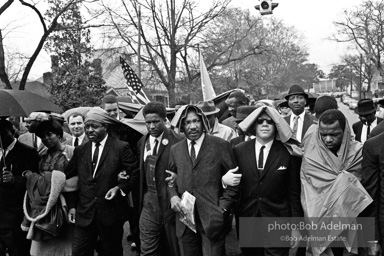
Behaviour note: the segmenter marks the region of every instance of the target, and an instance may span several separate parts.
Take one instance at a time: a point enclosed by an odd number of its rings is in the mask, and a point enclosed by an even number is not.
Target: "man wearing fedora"
[[[307,103],[308,96],[300,85],[292,85],[289,90],[285,98],[288,101],[288,105],[292,111],[290,115],[283,117],[287,122],[292,130],[294,135],[299,142],[301,142],[305,134],[308,129],[314,122],[314,117],[310,114],[305,112],[305,107]]]
[[[256,106],[241,106],[237,108],[236,119],[236,123],[238,124],[241,122],[257,108]],[[249,133],[246,133],[237,127],[237,133],[240,135],[230,141],[231,146],[234,147],[239,144],[245,141],[255,138],[255,136]]]
[[[27,117],[29,118],[25,118],[26,123],[26,127],[28,130],[28,132],[23,134],[19,136],[18,141],[26,145],[30,146],[37,150],[39,154],[42,154],[46,149],[40,138],[36,136],[35,131],[37,126],[41,121],[48,120],[48,116],[46,113],[42,112],[33,112]]]
[[[199,107],[207,117],[209,124],[209,134],[213,136],[221,138],[229,142],[234,138],[238,137],[237,136],[236,131],[231,128],[225,125],[219,123],[218,119],[216,115],[220,110],[221,109],[215,107],[215,105],[213,101],[201,101],[197,103],[197,107]]]
[[[360,121],[357,122],[352,125],[353,131],[355,135],[355,140],[357,141],[364,142],[368,139],[373,128],[374,128],[384,119],[380,118],[376,118],[375,114],[376,110],[376,108],[372,99],[361,99],[358,103],[357,107],[355,111],[359,116]]]

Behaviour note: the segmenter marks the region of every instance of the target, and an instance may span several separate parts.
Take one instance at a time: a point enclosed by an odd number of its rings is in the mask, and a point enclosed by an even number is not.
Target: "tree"
[[[331,79],[336,79],[336,87],[342,88],[343,90],[353,84],[358,85],[359,83],[359,77],[360,76],[356,75],[356,71],[350,66],[349,65],[344,63],[345,64],[341,64],[333,65],[328,76]]]
[[[384,25],[383,21],[384,17],[384,0],[365,0],[362,4],[356,7],[352,10],[346,10],[343,17],[338,21],[334,22],[337,32],[333,37],[334,40],[338,42],[346,42],[351,44],[364,53],[363,55],[369,59],[380,73],[383,80],[384,78],[384,70],[382,64],[384,49]]]
[[[52,33],[47,42],[46,49],[55,55],[53,59],[53,73],[52,84],[50,90],[53,96],[52,101],[61,106],[64,110],[80,106],[80,105],[93,106],[101,103],[101,99],[106,89],[104,85],[105,81],[102,78],[101,60],[89,61],[92,51],[90,44],[90,33],[89,29],[83,28],[82,18],[78,4],[74,4],[61,16],[58,28],[56,32]],[[48,10],[47,15],[51,16],[55,7]]]
[[[226,44],[217,39],[223,38],[224,41],[231,43],[230,36],[226,39],[226,35],[232,35],[237,33],[241,27],[248,28],[247,24],[256,23],[252,30],[247,30],[246,37],[225,55],[237,56],[248,49],[254,50],[256,54],[251,55],[246,58],[241,58],[228,64],[213,68],[211,77],[213,84],[224,85],[224,90],[238,87],[242,88],[251,93],[257,95],[262,87],[267,89],[270,94],[274,94],[287,88],[294,83],[307,87],[317,80],[319,70],[317,65],[307,63],[308,54],[302,42],[302,38],[294,28],[286,25],[280,20],[273,17],[267,20],[263,17],[262,22],[258,17],[250,16],[245,23],[239,25],[238,21],[242,20],[239,15],[233,17],[223,24],[223,28],[218,29],[218,34],[213,38],[208,35],[206,40],[213,46]],[[215,58],[218,46],[211,48],[211,58]],[[211,59],[207,58],[207,66],[210,66]]]
[[[124,41],[133,53],[137,54],[138,43],[137,36],[142,40],[144,49],[140,57],[142,61],[150,65],[156,72],[159,79],[168,90],[171,106],[175,100],[175,89],[178,81],[187,86],[201,76],[193,64],[198,63],[198,44],[204,50],[210,45],[204,40],[209,31],[215,34],[221,29],[212,24],[217,20],[227,15],[235,15],[236,11],[227,11],[227,6],[230,0],[215,0],[207,10],[199,12],[198,4],[193,0],[184,0],[178,1],[172,0],[160,1],[150,0],[144,1],[131,0],[122,2],[123,13],[116,8],[109,7],[104,3],[103,7],[109,15],[108,20],[113,24],[118,35],[113,38]],[[247,29],[252,28],[257,24],[247,24],[246,28],[240,27],[236,35],[227,35],[228,41],[222,40],[225,44],[215,48],[219,50],[207,70],[227,64],[258,53],[258,49],[244,49],[243,53],[236,56],[230,54],[246,36]]]
[[[19,0],[22,5],[32,9],[37,15],[42,25],[44,33],[41,37],[39,42],[34,52],[28,61],[23,72],[19,87],[19,90],[24,90],[27,80],[29,74],[34,63],[36,59],[43,47],[45,42],[48,37],[56,28],[58,24],[57,21],[62,14],[66,12],[69,7],[74,4],[83,1],[81,0],[67,0],[63,1],[59,0],[48,0],[48,4],[60,3],[56,9],[52,9],[52,13],[48,22],[47,21],[39,10],[34,3],[30,3],[23,0]],[[1,42],[0,47],[0,78],[5,84],[9,84],[9,79],[5,70],[6,64],[5,56],[2,41],[2,37],[0,37]],[[0,15],[15,1],[11,0],[8,0],[4,5],[0,7]]]

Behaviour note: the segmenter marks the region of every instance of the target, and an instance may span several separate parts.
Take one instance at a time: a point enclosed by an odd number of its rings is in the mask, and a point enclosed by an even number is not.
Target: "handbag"
[[[59,199],[56,204],[52,207],[47,215],[43,218],[39,220],[35,223],[35,227],[42,231],[43,231],[55,237],[56,237],[60,236],[62,229],[65,219],[64,221],[65,216],[61,205],[61,201]]]

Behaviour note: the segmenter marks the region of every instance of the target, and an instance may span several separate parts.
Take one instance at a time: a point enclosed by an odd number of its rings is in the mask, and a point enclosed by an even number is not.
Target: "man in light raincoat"
[[[319,125],[313,133],[312,132],[304,145],[304,153],[301,168],[301,180],[302,184],[301,201],[304,211],[304,216],[319,225],[333,223],[351,224],[356,223],[356,217],[373,201],[359,181],[361,174],[362,152],[362,143],[352,140],[350,129],[347,121],[342,113],[337,110],[328,110],[321,115],[319,121]],[[335,244],[331,240],[327,239],[324,241],[310,242],[307,255],[342,255],[344,248],[335,248]],[[349,252],[357,253],[357,235],[355,230],[347,230],[333,229],[327,230],[321,234],[324,237],[338,237],[342,235],[345,238],[344,245]],[[310,235],[319,235],[313,230],[309,230]]]

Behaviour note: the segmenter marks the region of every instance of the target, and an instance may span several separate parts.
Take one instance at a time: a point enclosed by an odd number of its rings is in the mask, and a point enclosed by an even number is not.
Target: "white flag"
[[[207,70],[202,56],[200,51],[200,63],[201,81],[203,97],[204,102],[205,101],[212,100],[216,95],[213,88],[209,75]]]

